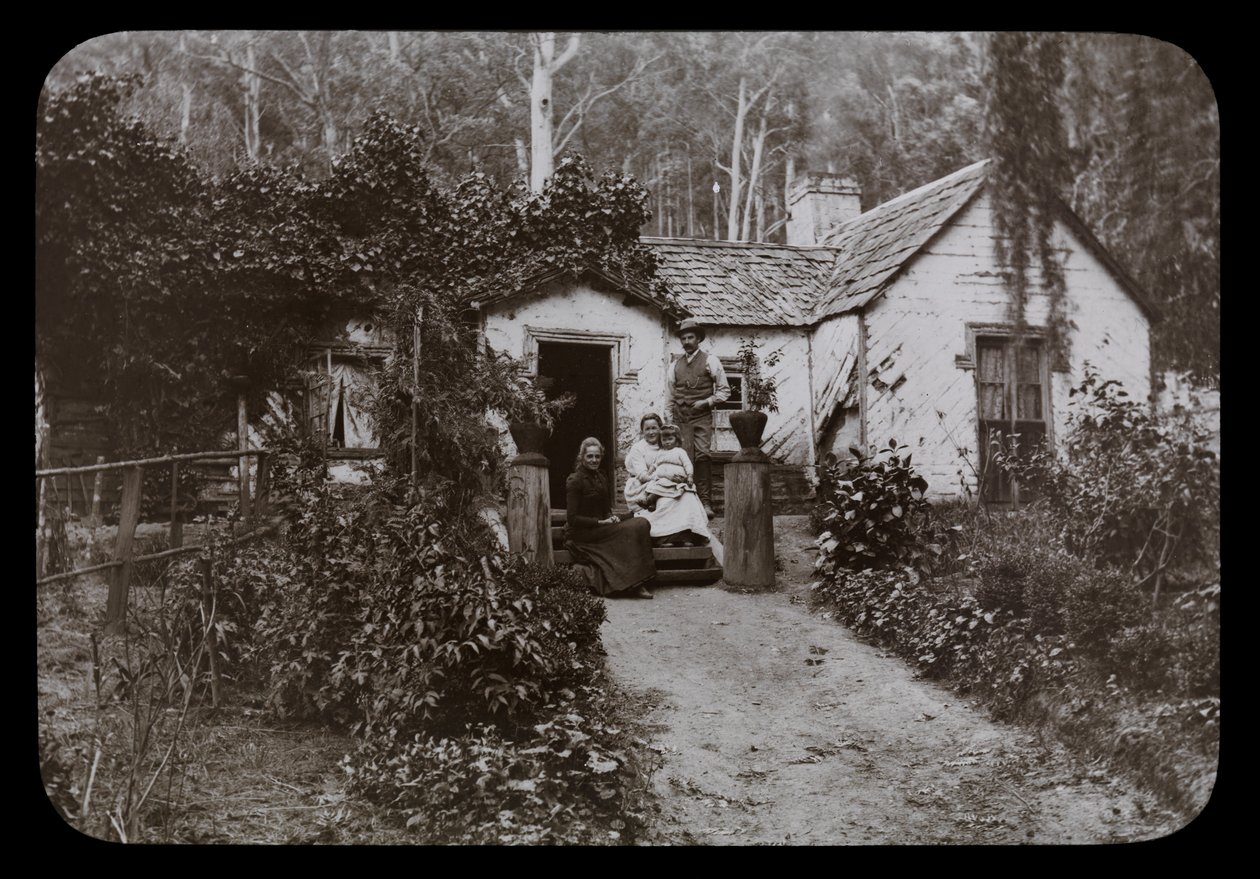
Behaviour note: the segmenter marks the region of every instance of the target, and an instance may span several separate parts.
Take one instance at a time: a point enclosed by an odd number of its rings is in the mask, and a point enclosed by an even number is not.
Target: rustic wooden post
[[[46,572],[45,556],[46,544],[46,537],[45,533],[46,525],[45,496],[48,477],[37,478],[38,486],[37,499],[36,562],[36,578],[42,577]]]
[[[248,449],[248,428],[245,386],[246,378],[238,375],[234,380],[238,387],[237,423],[238,449],[243,452]],[[249,459],[246,455],[238,458],[239,482],[239,514],[242,519],[249,520],[250,514]]]
[[[418,446],[419,438],[420,404],[417,396],[420,377],[421,335],[423,316],[423,306],[417,306],[413,330],[413,358],[411,406],[411,481],[413,492],[419,485],[419,451]]]
[[[773,522],[772,518],[769,458],[758,448],[744,447],[724,468],[725,555],[722,578],[730,585],[755,588],[769,588],[775,584]]]
[[[178,485],[179,461],[172,461],[171,468],[170,530],[169,535],[170,548],[176,548],[182,545],[182,522],[179,517],[178,508]]]
[[[257,473],[254,491],[253,518],[259,519],[266,515],[270,492],[270,456],[263,451],[256,456],[257,464]]]
[[[517,455],[509,464],[508,474],[507,525],[510,551],[523,553],[529,558],[546,566],[554,565],[551,531],[551,509],[549,493],[549,461],[540,452],[525,452]]]
[[[132,547],[135,531],[139,518],[143,470],[142,466],[134,466],[124,469],[122,495],[114,558],[125,563],[112,569],[107,604],[106,621],[106,633],[117,634],[125,629],[128,587],[132,569]]]
[[[211,567],[209,559],[203,556],[198,560],[202,571],[202,597],[204,618],[207,629],[206,636],[206,648],[208,653],[211,678],[212,706],[216,709],[220,704],[221,680],[218,667],[217,652],[217,633],[214,625],[217,608],[213,596]]]
[[[98,527],[101,523],[101,507],[103,490],[104,470],[99,470],[95,472],[89,524],[93,527]],[[101,465],[105,463],[105,456],[97,456],[96,465]]]

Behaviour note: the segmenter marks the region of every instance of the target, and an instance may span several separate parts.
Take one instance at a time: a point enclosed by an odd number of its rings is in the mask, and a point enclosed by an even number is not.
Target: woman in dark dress
[[[597,438],[590,437],[582,441],[574,472],[566,480],[567,521],[566,526],[566,546],[574,560],[590,565],[594,571],[592,587],[600,595],[619,593],[641,598],[653,598],[646,586],[656,575],[650,535],[650,523],[641,518],[630,518],[624,521],[611,513],[611,496],[606,477],[600,470],[605,449]]]

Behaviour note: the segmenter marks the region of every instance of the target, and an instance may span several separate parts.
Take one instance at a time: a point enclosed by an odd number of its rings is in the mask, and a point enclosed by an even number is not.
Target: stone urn
[[[549,434],[549,430],[536,422],[510,422],[509,430],[517,449],[517,461],[530,461],[541,459],[545,462],[543,455],[545,442]]]
[[[767,416],[764,412],[748,410],[732,411],[729,417],[730,423],[743,449],[759,449],[763,434],[767,421]]]

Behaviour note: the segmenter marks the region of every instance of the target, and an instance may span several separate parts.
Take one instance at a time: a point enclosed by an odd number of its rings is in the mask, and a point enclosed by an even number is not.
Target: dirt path
[[[810,613],[803,598],[810,578],[811,546],[803,517],[780,517],[775,522],[782,567],[780,593],[742,594],[715,587],[659,588],[654,601],[610,600],[603,634],[612,673],[642,695],[650,745],[664,760],[653,781],[662,799],[656,842],[707,844],[982,843],[1099,843],[1158,838],[1179,825],[1146,795],[1019,728],[998,724],[942,687],[919,679],[904,662],[856,639],[846,628]]]

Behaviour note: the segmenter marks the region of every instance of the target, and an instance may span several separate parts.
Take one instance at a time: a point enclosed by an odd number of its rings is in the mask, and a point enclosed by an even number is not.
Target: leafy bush
[[[1026,622],[1009,611],[986,611],[973,598],[948,591],[936,591],[912,569],[901,571],[876,570],[843,571],[814,585],[815,600],[860,635],[896,651],[934,677],[951,679],[960,690],[986,700],[997,717],[1015,716],[1036,688],[1064,678],[1072,664],[1063,636],[1045,636],[1030,631]]]
[[[415,828],[429,842],[518,844],[610,841],[606,831],[597,836],[593,820],[622,829],[613,836],[631,838],[641,818],[630,807],[628,785],[634,777],[625,734],[602,719],[598,690],[561,693],[550,719],[507,735],[492,724],[470,727],[461,734],[438,737],[417,734],[410,741],[394,743],[370,742],[344,761],[352,792],[407,814],[407,826]]]
[[[835,464],[825,469],[820,484],[821,503],[815,520],[823,530],[818,539],[822,559],[828,567],[870,568],[910,564],[924,569],[941,550],[939,543],[924,541],[922,529],[927,520],[929,505],[924,496],[928,483],[911,468],[911,454],[900,454],[905,448],[891,439],[887,447],[863,457],[856,447],[850,448],[858,460],[848,464]]]
[[[1069,548],[1079,555],[1131,569],[1139,582],[1158,584],[1172,574],[1182,581],[1209,567],[1218,555],[1220,493],[1218,460],[1207,446],[1209,437],[1189,419],[1152,415],[1146,407],[1129,398],[1118,381],[1102,381],[1095,369],[1087,365],[1081,385],[1073,387],[1063,461],[1047,450],[1034,453],[1025,461],[1000,456],[1000,463],[1035,490],[1055,520]]]
[[[441,492],[429,492],[421,502],[408,507],[384,488],[353,498],[338,498],[324,485],[303,494],[284,549],[289,565],[277,564],[263,596],[256,653],[270,668],[270,702],[284,714],[322,716],[351,726],[368,738],[406,738],[421,730],[434,733],[517,713],[527,714],[559,686],[582,675],[584,654],[597,644],[604,605],[585,593],[572,573],[526,565],[519,557],[499,558],[475,522],[464,521]]]

